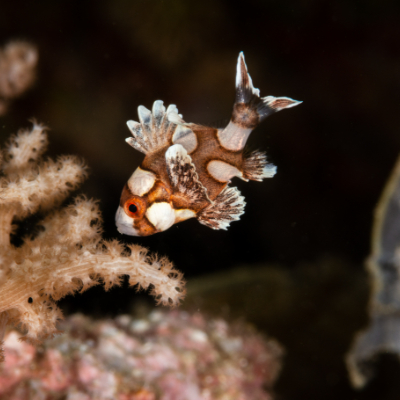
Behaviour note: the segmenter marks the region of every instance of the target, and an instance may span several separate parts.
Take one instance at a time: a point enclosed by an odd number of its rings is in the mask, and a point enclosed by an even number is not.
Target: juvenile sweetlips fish
[[[223,130],[185,122],[175,105],[169,105],[166,110],[161,100],[154,101],[152,112],[143,106],[138,107],[139,122],[131,121],[126,122],[133,136],[125,140],[137,150],[145,154],[142,164],[137,168],[123,188],[119,207],[116,214],[116,224],[120,233],[136,236],[146,236],[166,230],[174,224],[190,218],[197,218],[199,222],[213,229],[226,229],[232,221],[238,220],[244,212],[245,202],[237,188],[228,186],[232,178],[238,177],[246,181],[250,180],[261,181],[274,176],[277,168],[268,162],[264,152],[254,151],[248,154],[244,153],[245,144],[252,130],[265,118],[275,112],[298,105],[300,102],[287,97],[260,97],[259,89],[254,88],[246,66],[242,51],[238,58],[236,80],[236,98],[230,122]]]

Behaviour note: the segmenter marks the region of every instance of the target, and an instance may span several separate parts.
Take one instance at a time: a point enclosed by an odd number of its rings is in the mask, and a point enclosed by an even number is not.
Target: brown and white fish
[[[232,178],[238,177],[246,181],[251,180],[259,181],[275,176],[276,167],[268,163],[264,152],[257,151],[247,154],[243,151],[252,130],[265,118],[275,112],[298,105],[300,102],[289,98],[268,96],[260,99],[259,90],[254,88],[244,60],[243,52],[238,57],[236,80],[236,98],[230,122],[223,130],[185,122],[174,104],[165,108],[162,101],[156,100],[151,111],[142,106],[138,107],[139,122],[131,121],[126,122],[133,136],[125,140],[137,150],[145,154],[142,164],[134,172],[123,189],[118,210],[116,214],[116,224],[120,233],[137,236],[145,236],[166,230],[174,224],[190,218],[197,218],[199,222],[213,229],[226,229],[232,221],[238,220],[243,213],[245,202],[237,188],[228,186]]]

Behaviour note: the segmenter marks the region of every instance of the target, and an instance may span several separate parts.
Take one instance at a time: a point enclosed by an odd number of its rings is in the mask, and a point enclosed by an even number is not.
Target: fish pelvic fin
[[[243,52],[241,52],[238,57],[236,77],[236,97],[231,120],[225,129],[218,131],[218,137],[222,146],[231,151],[238,151],[243,149],[252,130],[263,120],[268,116],[276,112],[284,109],[294,107],[302,102],[287,97],[273,97],[275,96],[260,97],[260,90],[254,87],[246,65]]]
[[[195,209],[202,204],[211,204],[211,201],[208,197],[207,190],[200,181],[194,165],[191,158],[187,153],[186,149],[180,144],[176,144],[169,147],[165,154],[168,176],[175,193],[191,206]]]
[[[257,150],[252,152],[244,157],[243,166],[243,178],[247,180],[261,181],[265,178],[271,178],[275,175],[277,171],[277,167],[272,164],[267,162],[267,157],[265,152],[259,151]]]
[[[152,112],[143,106],[139,106],[138,109],[139,122],[131,120],[127,121],[127,125],[132,135],[132,137],[126,139],[127,143],[137,150],[145,154],[153,153],[171,144],[173,136],[178,127],[177,123],[171,122],[169,117],[173,114],[175,116],[181,117],[176,106],[172,104],[166,109],[161,100],[158,100],[153,103]]]
[[[201,211],[199,212],[197,217],[199,222],[213,229],[218,230],[220,229],[227,230],[231,222],[239,220],[241,215],[244,213],[244,208],[245,204],[244,198],[236,187],[230,187],[226,186],[216,198],[213,203],[206,207]]]

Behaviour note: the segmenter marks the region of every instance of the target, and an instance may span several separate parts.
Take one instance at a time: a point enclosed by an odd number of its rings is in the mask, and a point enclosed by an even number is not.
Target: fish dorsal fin
[[[139,106],[138,109],[139,122],[131,120],[126,123],[133,137],[125,139],[127,143],[137,150],[145,154],[153,153],[171,144],[172,137],[178,125],[170,121],[169,114],[173,114],[181,117],[176,106],[170,104],[166,110],[162,100],[158,100],[153,103],[152,112],[143,106]]]
[[[243,196],[241,196],[239,190],[235,187],[230,187],[226,186],[221,192],[214,201],[213,203],[203,209],[198,215],[199,222],[215,230],[221,229],[226,230],[232,222],[240,219],[240,217],[244,212],[245,201]]]
[[[191,158],[187,153],[186,149],[180,144],[175,144],[168,149],[165,155],[168,175],[172,186],[178,194],[183,195],[188,202],[193,205],[202,203],[206,201],[211,204],[211,202],[207,194],[207,190],[200,181],[194,165]]]

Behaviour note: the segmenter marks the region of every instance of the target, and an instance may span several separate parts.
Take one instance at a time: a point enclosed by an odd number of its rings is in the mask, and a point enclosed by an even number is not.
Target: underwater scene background
[[[38,73],[34,87],[10,106],[0,125],[0,144],[33,117],[49,126],[49,155],[75,154],[85,159],[90,168],[90,177],[79,191],[100,200],[106,238],[117,237],[126,243],[137,243],[170,258],[187,279],[188,296],[181,307],[248,321],[280,342],[286,350],[282,371],[274,390],[276,399],[398,399],[400,366],[394,356],[386,355],[377,359],[377,376],[360,392],[350,386],[344,360],[356,332],[367,324],[368,276],[363,264],[369,253],[373,211],[400,150],[399,120],[400,86],[400,3],[393,1],[274,1],[250,0],[238,6],[227,0],[194,2],[181,0],[161,1],[16,1],[0,3],[0,46],[12,39],[26,40],[37,46],[39,57]],[[213,231],[193,219],[171,227],[168,231],[144,238],[121,236],[116,230],[114,218],[123,185],[144,157],[124,142],[130,135],[125,122],[130,119],[137,120],[137,106],[143,105],[149,108],[156,99],[175,104],[186,121],[222,127],[229,121],[234,100],[236,59],[240,51],[244,52],[254,84],[263,95],[288,96],[304,102],[298,107],[270,117],[253,132],[248,142],[251,149],[267,149],[268,159],[279,168],[276,176],[261,183],[235,181],[247,202],[245,214],[226,231]],[[148,297],[137,295],[125,285],[107,293],[96,287],[83,294],[66,298],[60,303],[65,314],[80,312],[96,317],[114,316],[137,309]]]

